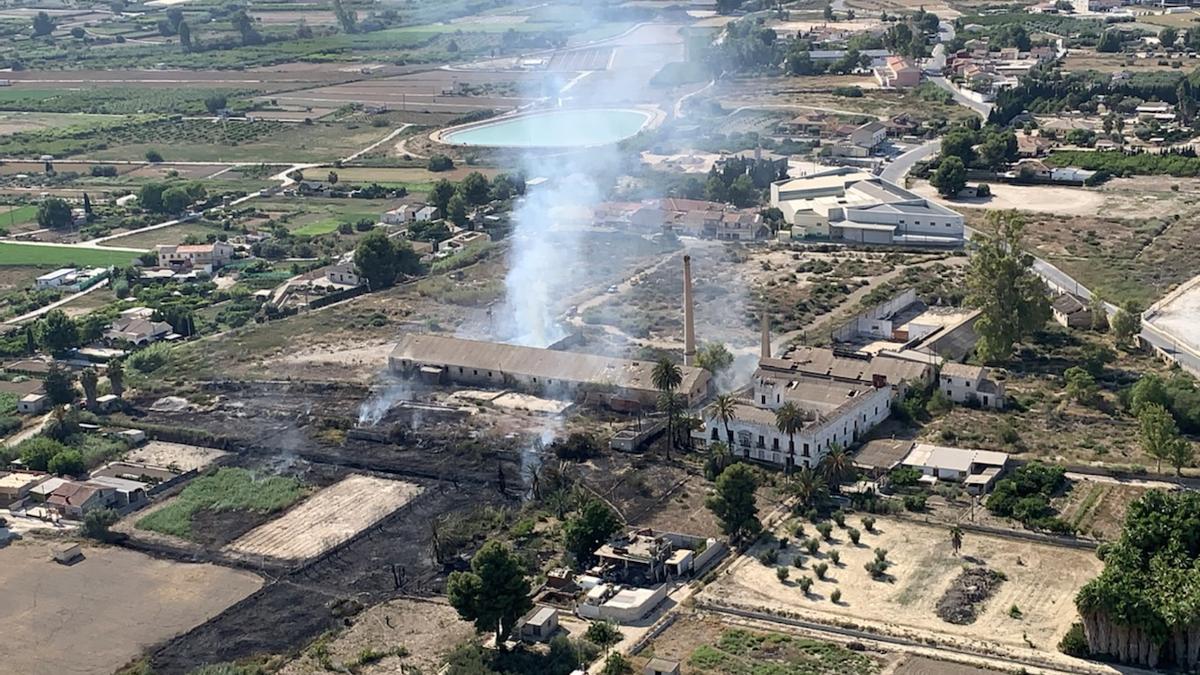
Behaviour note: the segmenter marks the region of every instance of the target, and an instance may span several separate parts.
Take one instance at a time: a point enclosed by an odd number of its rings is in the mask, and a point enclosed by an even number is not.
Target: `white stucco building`
[[[764,341],[764,355],[753,378],[753,385],[736,404],[733,418],[727,422],[719,418],[711,405],[703,413],[704,427],[694,434],[694,439],[704,444],[715,441],[726,442],[735,456],[788,467],[815,467],[833,446],[848,448],[856,445],[862,436],[890,415],[892,402],[910,385],[923,386],[929,381],[932,367],[928,364],[884,356],[857,358],[838,355],[830,350],[810,347],[800,348],[786,358],[772,358],[767,354]],[[805,419],[801,429],[791,436],[777,429],[776,411],[789,401],[800,408]]]
[[[1003,383],[988,378],[988,368],[956,363],[945,363],[940,370],[938,388],[956,403],[976,403],[985,408],[1001,409],[1005,407],[1006,398]]]
[[[792,225],[794,238],[803,236],[879,245],[910,245],[961,246],[964,238],[963,216],[959,213],[864,171],[848,167],[840,167],[798,178],[779,181],[771,184],[771,204],[782,211],[786,222]]]

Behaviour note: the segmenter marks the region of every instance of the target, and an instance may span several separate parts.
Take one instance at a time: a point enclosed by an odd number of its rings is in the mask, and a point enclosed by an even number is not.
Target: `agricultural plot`
[[[211,448],[153,440],[130,451],[126,456],[127,461],[165,467],[183,472],[203,469],[229,453]]]
[[[222,468],[212,474],[195,479],[176,497],[147,512],[136,521],[135,528],[197,541],[215,538],[217,542],[231,530],[239,535],[270,516],[286,508],[303,497],[305,492],[298,480],[279,476],[256,476],[246,469]],[[222,532],[210,533],[205,525],[216,522]]]
[[[105,115],[94,115],[74,113],[34,112],[0,112],[0,135],[5,135],[17,133],[69,127],[84,127],[96,124],[101,125],[119,121],[120,117]]]
[[[19,244],[8,242],[0,242],[0,266],[9,265],[23,266],[30,265],[50,267],[77,266],[109,266],[130,264],[138,254],[128,251],[112,251],[99,248],[26,244]]]
[[[102,242],[100,246],[127,248],[153,249],[157,244],[181,244],[188,235],[194,235],[204,239],[206,235],[222,232],[219,228],[200,222],[186,222],[171,226],[115,238]]]
[[[509,110],[528,101],[524,92],[537,93],[543,76],[537,73],[519,72],[457,72],[434,70],[418,73],[294,91],[268,97],[282,104],[321,107],[334,107],[352,103],[383,105],[396,112],[439,112],[460,115],[477,110]]]
[[[46,544],[18,542],[0,550],[0,619],[5,628],[4,671],[14,673],[111,673],[138,657],[145,648],[189,630],[261,588],[263,581],[255,574],[216,565],[176,563],[115,547],[84,547],[84,559],[68,567],[51,562]],[[47,627],[70,625],[70,649],[64,649],[56,633]],[[131,602],[153,611],[131,611]]]
[[[37,206],[26,205],[24,206],[0,206],[0,227],[4,227],[12,229],[18,226],[36,222],[37,214]]]
[[[789,581],[778,580],[775,565],[765,565],[750,556],[734,564],[729,574],[707,587],[702,596],[708,600],[829,621],[847,619],[878,631],[949,643],[965,641],[986,649],[1051,651],[1077,616],[1073,602],[1076,591],[1099,572],[1103,564],[1091,550],[1081,550],[967,532],[961,555],[954,555],[947,529],[882,518],[871,532],[852,519],[862,535],[859,545],[852,544],[845,530],[835,528],[831,542],[823,542],[813,557],[793,542],[778,551],[778,565],[790,568]],[[939,618],[936,605],[966,563],[983,564],[1007,576],[992,597],[974,607],[978,618],[968,625],[952,625]],[[873,580],[863,566],[874,559],[878,548],[885,549],[890,565],[883,579]],[[816,579],[813,567],[821,562],[830,566],[824,580]],[[814,580],[811,588],[805,593],[795,580],[806,575]],[[760,555],[775,542],[753,548],[750,555]],[[837,549],[841,562],[832,565],[828,554]],[[829,598],[836,589],[842,595],[836,603]],[[802,569],[792,565],[797,556],[802,560]],[[792,534],[780,529],[780,537]]]
[[[337,546],[409,502],[422,492],[423,488],[415,484],[360,475],[352,475],[321,491],[284,515],[245,534],[226,548],[227,552],[243,556],[295,560],[308,559]]]

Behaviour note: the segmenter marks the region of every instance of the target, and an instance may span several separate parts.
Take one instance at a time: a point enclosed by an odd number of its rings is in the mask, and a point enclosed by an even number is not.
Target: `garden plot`
[[[169,468],[183,472],[203,469],[229,453],[212,448],[153,440],[131,451],[126,457],[127,461]]]
[[[1072,622],[1078,619],[1073,597],[1081,586],[1099,573],[1103,565],[1092,550],[1075,549],[966,532],[960,557],[953,553],[947,528],[925,526],[902,520],[880,519],[871,533],[853,517],[845,523],[861,530],[861,543],[853,545],[845,529],[833,528],[833,542],[822,542],[815,557],[801,551],[794,539],[778,553],[778,562],[768,566],[749,556],[737,562],[728,574],[706,589],[703,596],[711,601],[787,613],[822,621],[852,621],[878,632],[946,643],[963,642],[982,649],[1024,652],[1032,647],[1049,656]],[[968,562],[983,563],[1008,577],[985,603],[977,607],[977,619],[969,625],[955,626],[939,619],[935,605]],[[877,548],[887,549],[886,557],[892,563],[883,579],[873,581],[863,566],[875,558]],[[830,565],[825,580],[816,580],[814,566],[820,562]],[[796,580],[806,576],[814,580],[809,592],[802,591]],[[791,574],[784,583],[777,578],[776,566],[785,566]],[[828,554],[837,549],[841,564],[832,565]],[[805,522],[805,536],[818,536],[811,525]],[[802,554],[803,568],[793,567],[793,558]],[[750,554],[761,555],[767,547],[759,544]],[[842,594],[837,604],[830,600],[835,589]]]
[[[352,475],[318,493],[282,516],[247,533],[226,548],[228,553],[288,560],[302,560],[315,556],[340,544],[405,505],[422,492],[423,488],[415,484],[360,475]]]

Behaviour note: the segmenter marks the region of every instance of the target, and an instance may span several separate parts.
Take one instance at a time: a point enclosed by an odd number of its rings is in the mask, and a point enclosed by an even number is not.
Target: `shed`
[[[680,671],[680,662],[659,657],[653,657],[647,663],[643,671],[644,675],[679,675]]]
[[[82,549],[78,544],[66,542],[53,545],[51,548],[52,559],[61,564],[69,564],[83,556]]]
[[[117,436],[127,441],[134,447],[146,441],[146,435],[144,431],[137,429],[128,429],[118,433]]]
[[[521,620],[518,631],[520,639],[527,642],[547,642],[558,629],[559,623],[558,611],[552,607],[544,606],[536,606],[533,611]]]
[[[31,393],[21,398],[18,402],[17,408],[20,413],[25,414],[38,414],[44,411],[49,405],[49,399],[45,394],[37,393]]]
[[[98,397],[96,400],[97,408],[103,412],[110,412],[120,407],[121,403],[121,399],[119,396],[112,394],[109,394]]]

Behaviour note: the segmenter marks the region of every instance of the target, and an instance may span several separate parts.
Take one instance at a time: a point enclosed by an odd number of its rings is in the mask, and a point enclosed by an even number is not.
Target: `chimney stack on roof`
[[[696,351],[694,328],[691,270],[690,263],[690,255],[685,255],[683,259],[684,277],[684,292],[683,296],[684,308],[685,339],[684,362],[686,366],[694,366]]]

